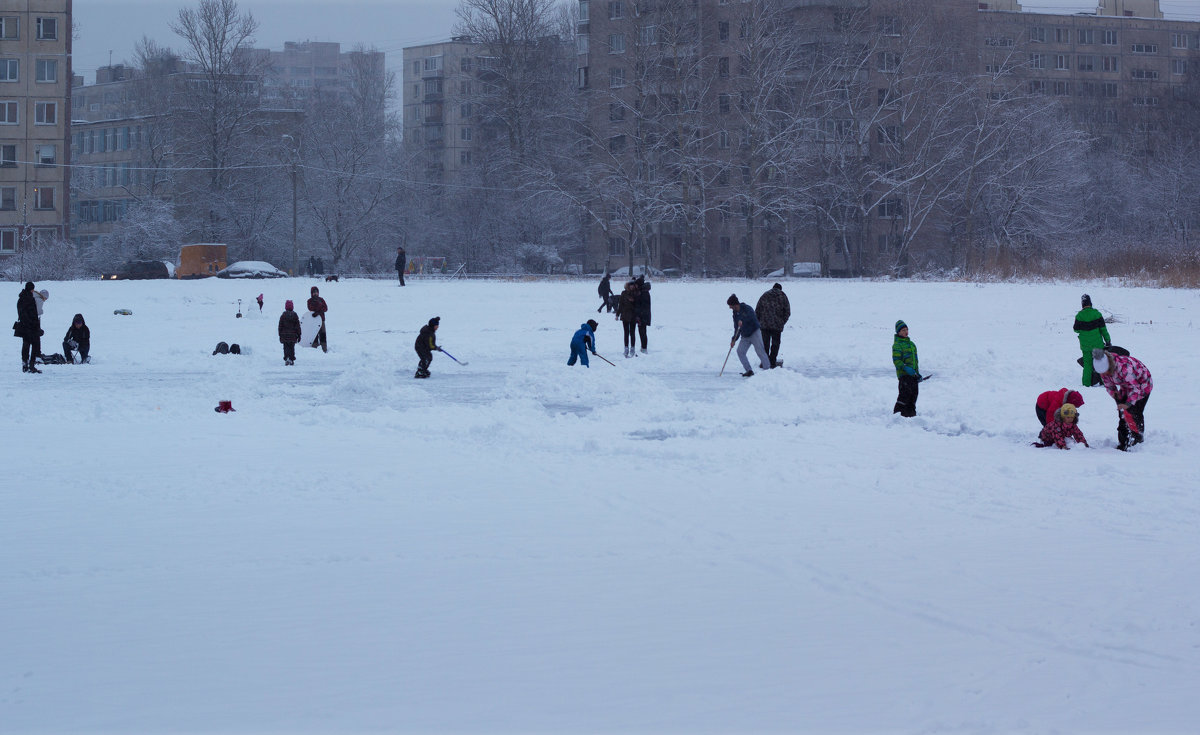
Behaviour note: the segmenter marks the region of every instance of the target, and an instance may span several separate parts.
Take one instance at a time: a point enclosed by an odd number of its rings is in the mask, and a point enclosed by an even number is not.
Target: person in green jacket
[[[1073,329],[1077,334],[1082,355],[1081,364],[1083,369],[1082,376],[1082,386],[1089,387],[1102,383],[1099,376],[1094,373],[1092,361],[1092,349],[1097,348],[1108,349],[1111,345],[1111,339],[1106,327],[1104,319],[1100,312],[1093,308],[1090,296],[1086,293],[1081,296],[1081,310],[1076,314]]]
[[[909,339],[909,330],[904,321],[898,320],[895,324],[895,334],[892,350],[892,357],[899,383],[898,394],[893,413],[900,413],[902,417],[916,417],[915,406],[918,398],[920,377],[916,345]]]

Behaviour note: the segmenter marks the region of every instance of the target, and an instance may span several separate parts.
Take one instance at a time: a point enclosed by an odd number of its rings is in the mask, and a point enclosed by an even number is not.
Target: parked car
[[[236,279],[255,279],[288,277],[287,273],[264,261],[239,261],[215,273],[218,278]]]
[[[171,277],[171,269],[164,261],[150,260],[146,261],[136,261],[128,262],[115,272],[103,274],[101,280],[132,280],[155,279],[165,279]]]
[[[821,264],[818,262],[797,262],[793,264],[793,270],[792,275],[795,277],[821,277]],[[765,274],[767,278],[778,278],[783,276],[784,270],[781,268]]]

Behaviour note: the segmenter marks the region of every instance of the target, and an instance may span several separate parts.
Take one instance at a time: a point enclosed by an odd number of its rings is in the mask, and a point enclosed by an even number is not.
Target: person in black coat
[[[651,323],[651,298],[650,294],[651,284],[645,281],[644,275],[638,277],[637,282],[638,286],[634,306],[642,353],[647,353],[647,328]]]
[[[22,371],[29,373],[40,373],[35,364],[36,358],[41,355],[40,346],[40,338],[43,332],[40,326],[40,319],[35,299],[33,294],[35,287],[34,283],[28,281],[19,295],[17,302],[17,322],[14,326],[14,336],[22,337]]]
[[[431,363],[433,351],[442,351],[436,342],[436,332],[440,324],[440,317],[435,317],[422,327],[413,347],[419,356],[419,364],[414,378],[428,378],[431,374],[428,368]]]
[[[82,315],[77,313],[74,317],[72,322],[63,339],[63,353],[68,363],[74,364],[72,349],[78,349],[81,364],[87,363],[90,350],[90,330],[87,326]]]
[[[295,346],[301,339],[301,326],[299,316],[294,310],[293,300],[286,300],[285,305],[285,310],[280,317],[277,330],[280,342],[283,346],[284,361],[286,366],[294,365],[295,359]]]
[[[610,314],[613,310],[612,298],[613,293],[610,282],[611,275],[606,272],[598,286],[598,293],[602,301],[601,306],[597,309],[597,313],[606,308]]]
[[[398,273],[399,283],[400,286],[405,286],[404,275],[406,268],[406,252],[403,246],[397,248],[397,254],[394,266]]]

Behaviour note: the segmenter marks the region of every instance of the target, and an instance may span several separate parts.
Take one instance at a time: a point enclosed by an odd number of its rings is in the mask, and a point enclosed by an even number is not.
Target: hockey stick
[[[615,363],[613,363],[606,358],[602,356],[597,353],[593,352],[592,354],[607,363],[615,367]]]
[[[455,358],[450,353],[446,351],[442,347],[441,351],[448,357],[453,361],[463,366],[469,365],[464,361],[460,361]]]
[[[923,382],[929,379],[935,375],[931,372],[930,374],[920,377],[918,382]]]
[[[724,362],[720,371],[718,377],[721,377],[726,366],[729,358],[731,354],[733,347],[733,343],[732,341],[730,347]]]

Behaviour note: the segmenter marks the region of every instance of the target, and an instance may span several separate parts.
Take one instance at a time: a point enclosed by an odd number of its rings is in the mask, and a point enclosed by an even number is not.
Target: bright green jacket
[[[1077,333],[1081,350],[1086,354],[1090,353],[1093,348],[1106,347],[1111,346],[1111,339],[1106,327],[1104,319],[1100,312],[1094,308],[1088,306],[1077,313],[1072,329]]]
[[[892,350],[892,357],[898,378],[907,375],[919,375],[917,348],[911,339],[896,334],[894,338]]]

